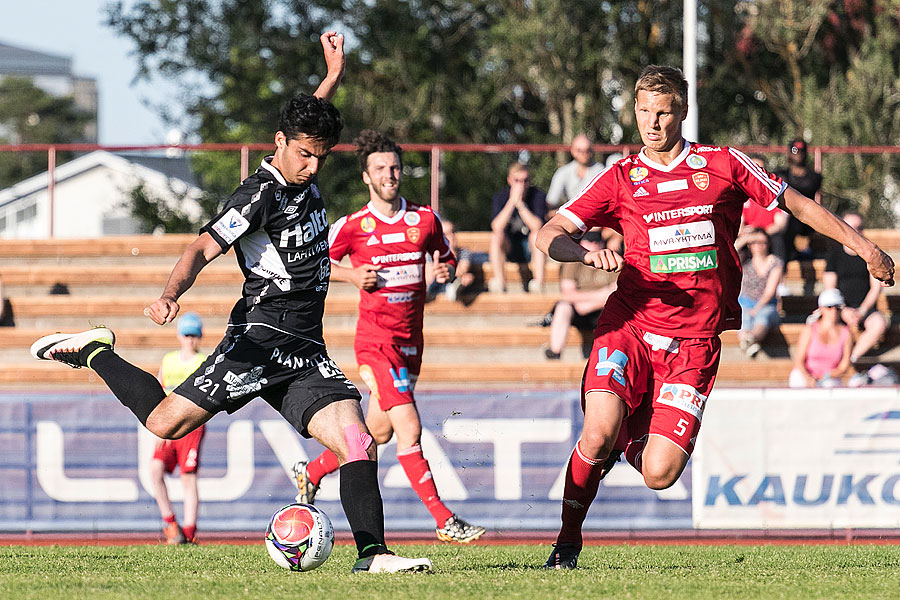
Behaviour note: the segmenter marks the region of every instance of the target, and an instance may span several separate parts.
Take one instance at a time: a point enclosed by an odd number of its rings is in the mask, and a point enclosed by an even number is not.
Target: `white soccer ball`
[[[312,505],[295,503],[279,509],[272,517],[267,528],[265,542],[269,554],[277,565],[295,571],[309,571],[322,565],[330,555],[334,544],[334,531],[331,521],[326,514]]]

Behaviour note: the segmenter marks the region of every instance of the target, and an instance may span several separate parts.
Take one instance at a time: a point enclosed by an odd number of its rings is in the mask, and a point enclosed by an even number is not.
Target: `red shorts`
[[[692,453],[707,398],[714,384],[719,362],[721,346],[719,338],[667,338],[646,332],[629,325],[606,323],[601,322],[595,332],[595,340],[582,382],[582,404],[587,393],[594,391],[609,391],[620,397],[628,408],[615,448],[623,452],[631,442],[641,440],[652,434],[666,437],[684,450],[688,455]]]
[[[355,350],[360,376],[370,390],[370,399],[375,399],[382,410],[386,411],[395,406],[414,402],[414,387],[421,369],[423,344],[408,346],[385,344],[355,344]]]
[[[181,474],[195,473],[199,465],[199,453],[200,445],[205,433],[205,424],[179,439],[173,440],[161,440],[157,444],[152,458],[160,460],[164,463],[165,473],[173,473],[177,464]]]

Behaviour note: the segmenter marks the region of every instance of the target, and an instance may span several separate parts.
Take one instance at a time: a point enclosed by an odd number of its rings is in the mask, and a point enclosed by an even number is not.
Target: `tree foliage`
[[[345,118],[347,143],[363,128],[378,128],[402,142],[568,143],[577,132],[587,130],[599,142],[639,144],[632,111],[634,81],[643,65],[682,63],[682,4],[636,0],[581,2],[559,0],[141,0],[128,6],[118,1],[108,11],[108,25],[134,42],[141,77],[161,76],[182,82],[184,93],[177,103],[187,117],[186,128],[204,142],[259,142],[271,139],[279,108],[294,93],[314,90],[324,69],[317,35],[334,27],[347,33],[347,74],[335,101]],[[701,140],[736,145],[780,143],[801,134],[813,144],[897,144],[898,0],[698,0],[698,97]],[[448,153],[442,157],[441,190],[442,212],[467,229],[487,228],[491,193],[504,185],[506,165],[516,156]],[[891,218],[882,190],[893,181],[895,169],[890,158],[829,158],[825,166],[825,191],[832,205],[856,205],[871,213],[870,225],[889,223]],[[367,198],[353,157],[334,155],[320,181],[333,217],[359,207]],[[236,184],[236,158],[204,154],[195,158],[210,192],[225,197]],[[405,196],[424,203],[428,189],[428,156],[409,152],[405,158]],[[531,156],[536,183],[545,187],[555,167],[569,156]]]
[[[90,117],[77,108],[72,97],[51,96],[33,84],[28,78],[7,77],[0,80],[0,144],[68,143],[81,141]],[[47,169],[47,152],[0,152],[0,189],[4,188]],[[71,153],[61,153],[56,158],[60,162],[70,158]]]
[[[900,145],[900,0],[815,0],[802,2],[791,0],[761,0],[742,3],[741,10],[747,15],[746,28],[740,44],[748,74],[764,92],[773,110],[783,120],[785,137],[803,137],[815,146]],[[823,201],[834,210],[856,209],[867,217],[869,226],[891,226],[900,200],[897,190],[897,158],[894,154],[868,155],[829,155],[823,169]]]

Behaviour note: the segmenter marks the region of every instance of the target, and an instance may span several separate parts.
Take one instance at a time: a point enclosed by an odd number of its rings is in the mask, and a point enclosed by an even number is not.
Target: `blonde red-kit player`
[[[651,66],[642,71],[635,88],[635,115],[644,147],[638,154],[626,157],[603,171],[575,198],[563,206],[538,234],[537,247],[559,262],[581,262],[599,269],[619,271],[618,288],[610,297],[595,329],[595,340],[581,385],[585,425],[568,464],[562,506],[562,528],[545,567],[560,569],[575,568],[582,543],[581,527],[601,480],[622,454],[641,473],[648,488],[659,490],[671,486],[681,474],[691,454],[719,362],[721,331],[739,328],[740,310],[737,300],[742,274],[734,246],[744,202],[748,199],[770,210],[781,207],[818,231],[853,249],[866,260],[871,274],[885,285],[893,285],[894,264],[888,255],[825,209],[753,163],[747,156],[733,148],[696,144],[682,139],[682,123],[687,114],[687,84],[678,68]],[[607,250],[589,252],[573,238],[594,227],[610,227],[625,235],[624,257]]]

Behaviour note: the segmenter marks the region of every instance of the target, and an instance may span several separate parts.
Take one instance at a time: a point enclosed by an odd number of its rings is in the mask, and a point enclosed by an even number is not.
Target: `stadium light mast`
[[[683,24],[683,71],[688,84],[688,105],[689,109],[687,117],[683,125],[683,136],[689,141],[697,141],[699,132],[698,124],[699,108],[697,101],[697,70],[696,66],[697,60],[697,0],[683,0],[683,9],[684,13]]]

